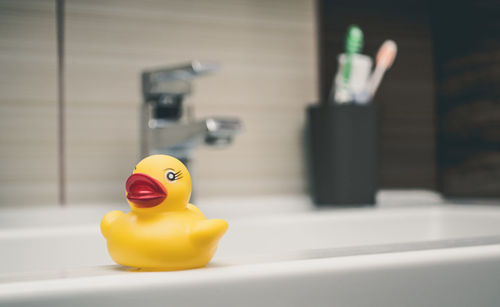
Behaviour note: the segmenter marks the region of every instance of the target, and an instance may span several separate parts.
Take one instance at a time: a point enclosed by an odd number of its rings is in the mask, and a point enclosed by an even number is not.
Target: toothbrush
[[[342,70],[341,74],[342,80],[340,87],[336,89],[336,102],[341,103],[345,103],[349,101],[349,91],[348,87],[351,75],[352,62],[352,58],[353,54],[360,53],[363,46],[363,33],[360,28],[356,25],[351,25],[348,29],[346,37],[345,46],[345,62],[342,66]],[[332,89],[330,93],[330,101],[334,93],[333,89],[335,88],[335,77],[332,82]]]
[[[359,27],[355,25],[351,25],[348,30],[346,38],[345,47],[346,61],[343,66],[343,70],[342,75],[344,82],[344,84],[348,85],[350,79],[352,63],[352,55],[356,53],[360,53],[363,46],[363,33]]]
[[[358,99],[357,98],[358,102],[366,102],[374,98],[374,96],[386,71],[391,67],[393,63],[397,53],[397,46],[395,42],[391,40],[386,40],[382,45],[379,50],[376,57],[376,67],[373,73],[368,80],[365,93],[365,97]]]

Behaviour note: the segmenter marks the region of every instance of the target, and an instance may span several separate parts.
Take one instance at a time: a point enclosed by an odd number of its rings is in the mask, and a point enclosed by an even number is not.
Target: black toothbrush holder
[[[311,104],[307,109],[306,134],[310,191],[313,201],[319,205],[351,206],[374,205],[376,201],[377,183],[378,176],[377,171],[378,159],[377,148],[378,140],[377,115],[375,103],[359,104],[352,103],[338,104]]]

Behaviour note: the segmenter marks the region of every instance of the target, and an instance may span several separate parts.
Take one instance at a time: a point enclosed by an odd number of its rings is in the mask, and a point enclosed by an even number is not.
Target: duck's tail
[[[124,214],[123,212],[115,210],[116,211],[112,211],[106,214],[101,221],[100,227],[103,235],[106,239],[108,236],[110,227],[113,222],[114,221],[120,216]]]
[[[201,220],[197,225],[192,228],[191,232],[190,237],[193,242],[198,245],[207,245],[210,243],[219,241],[220,239],[225,233],[228,227],[228,223],[224,220],[220,219],[211,219],[209,220]]]

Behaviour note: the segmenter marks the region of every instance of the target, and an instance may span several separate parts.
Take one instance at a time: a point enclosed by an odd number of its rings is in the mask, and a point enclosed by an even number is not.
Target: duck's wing
[[[201,211],[201,210],[197,208],[197,207],[192,204],[189,203],[187,206],[188,210],[195,214],[204,218],[205,218],[205,217]]]
[[[116,210],[114,211],[112,211],[106,214],[101,221],[100,227],[103,235],[106,238],[108,235],[111,224],[120,216],[124,214],[123,212]]]
[[[220,219],[212,219],[208,220],[201,220],[196,223],[191,230],[190,237],[192,241],[196,244],[201,245],[205,245],[218,240],[223,236],[226,231],[228,227],[228,223],[224,220]]]

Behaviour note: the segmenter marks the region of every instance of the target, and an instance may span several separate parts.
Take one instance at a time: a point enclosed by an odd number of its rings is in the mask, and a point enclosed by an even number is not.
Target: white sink
[[[324,210],[310,210],[307,202],[302,200],[290,206],[288,212],[270,210],[266,215],[254,214],[247,217],[223,213],[235,211],[240,205],[234,203],[210,207],[209,203],[201,206],[208,217],[223,217],[229,220],[230,227],[210,265],[203,269],[174,272],[135,272],[114,264],[108,256],[98,225],[101,215],[110,208],[74,208],[42,211],[0,210],[0,305],[89,306],[137,306],[191,306],[195,305],[222,306],[421,306],[500,306],[500,207],[486,206],[440,205]],[[256,208],[279,207],[283,200],[261,200]]]

